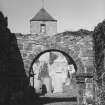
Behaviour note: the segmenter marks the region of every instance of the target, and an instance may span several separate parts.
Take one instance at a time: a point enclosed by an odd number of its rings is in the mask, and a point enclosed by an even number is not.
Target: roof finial
[[[42,8],[44,8],[44,0],[42,0]]]

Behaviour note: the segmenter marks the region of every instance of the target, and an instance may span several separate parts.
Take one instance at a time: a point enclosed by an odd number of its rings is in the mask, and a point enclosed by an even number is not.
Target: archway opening
[[[30,85],[34,87],[37,94],[38,93],[43,93],[41,94],[50,93],[55,93],[62,92],[60,93],[64,92],[64,86],[68,85],[69,86],[72,84],[70,83],[72,78],[72,75],[71,74],[75,73],[77,71],[77,67],[74,61],[69,55],[62,51],[56,50],[52,49],[54,50],[49,50],[42,52],[38,55],[37,56],[33,61],[30,68]]]

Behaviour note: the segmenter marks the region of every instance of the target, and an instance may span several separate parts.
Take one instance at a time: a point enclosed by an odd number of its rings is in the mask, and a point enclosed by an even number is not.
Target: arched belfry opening
[[[64,91],[64,86],[68,85],[69,87],[71,84],[72,75],[70,74],[75,74],[77,70],[77,67],[73,59],[68,54],[63,51],[52,49],[51,50],[47,50],[42,52],[36,56],[31,65],[29,75],[30,73],[30,85],[34,87],[37,94],[38,93],[59,93],[57,92],[63,93]]]

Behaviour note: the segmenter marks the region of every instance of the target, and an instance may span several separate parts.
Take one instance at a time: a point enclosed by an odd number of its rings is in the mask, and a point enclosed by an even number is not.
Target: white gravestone
[[[50,73],[49,73],[52,79],[52,85],[54,90],[53,93],[62,92],[63,92],[63,85],[67,77],[67,71],[66,73],[67,67],[67,62],[63,62],[65,61],[61,62],[62,59],[60,57],[56,60],[55,61],[52,65],[51,65],[49,69],[50,69]]]
[[[75,69],[73,64],[69,64],[71,65],[68,65],[68,72],[70,76],[70,78],[68,78],[66,83],[64,84],[67,86],[69,86],[71,82],[73,72],[74,73],[75,73]]]

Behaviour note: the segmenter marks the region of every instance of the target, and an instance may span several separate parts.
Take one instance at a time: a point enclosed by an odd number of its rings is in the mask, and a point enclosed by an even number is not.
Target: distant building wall
[[[48,35],[53,35],[57,33],[57,22],[55,21],[31,21],[30,24],[30,33],[33,34],[39,34],[39,35],[44,33],[41,33],[41,24],[45,24],[46,25],[45,28],[45,33],[43,34]]]

